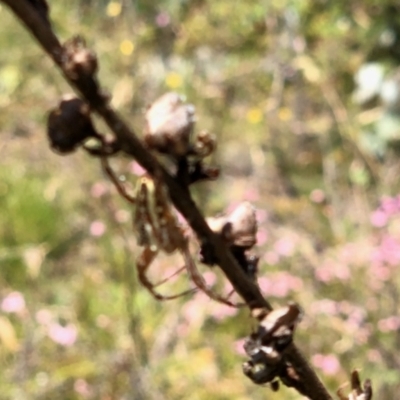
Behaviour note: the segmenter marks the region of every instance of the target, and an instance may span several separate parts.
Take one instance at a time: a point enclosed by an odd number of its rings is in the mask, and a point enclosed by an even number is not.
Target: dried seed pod
[[[287,306],[276,309],[269,311],[263,308],[254,308],[251,312],[253,317],[260,321],[260,325],[264,327],[268,331],[275,331],[276,327],[285,326],[291,327],[297,324],[300,320],[302,316],[302,310],[300,306],[295,303],[291,302]]]
[[[243,202],[237,207],[229,215],[220,217],[210,218],[207,219],[207,223],[214,232],[222,235],[222,236],[229,244],[246,249],[250,249],[256,244],[257,224],[255,209],[249,202]]]
[[[64,68],[67,74],[70,79],[76,79],[81,76],[92,76],[97,73],[98,67],[98,62],[95,53],[87,48],[84,40],[81,36],[77,36],[69,40],[64,44]]]
[[[174,92],[170,92],[163,95],[150,106],[146,113],[146,125],[145,141],[149,147],[163,153],[169,154],[174,157],[180,157],[188,154],[190,145],[190,138],[193,128],[195,120],[195,109],[193,105],[184,103],[182,97],[178,94]]]
[[[212,134],[211,134],[207,131],[201,131],[196,137],[195,142],[193,146],[193,153],[201,158],[205,158],[211,154],[215,151],[217,142],[216,141],[216,136]]]
[[[337,394],[340,400],[371,400],[373,395],[372,386],[370,379],[368,379],[364,382],[364,386],[362,387],[358,372],[357,370],[354,370],[351,375],[351,386],[352,392],[348,396],[344,394],[344,387],[338,388]]]
[[[271,341],[274,342],[272,346],[281,352],[292,340],[294,329],[300,321],[302,317],[302,310],[299,305],[293,303],[289,303],[288,306],[277,309],[274,310],[265,315],[260,309],[256,309],[252,310],[252,315],[259,320],[259,330],[257,334],[260,340],[263,345],[269,345]]]
[[[224,216],[208,218],[207,222],[210,228],[216,233],[221,236],[230,247],[235,258],[243,270],[251,280],[256,281],[256,276],[258,268],[259,257],[247,253],[256,243],[257,224],[255,210],[253,206],[247,202],[243,202],[229,214]],[[217,261],[214,253],[210,250],[208,245],[204,243],[201,248],[200,253],[200,261],[208,265],[214,265]]]
[[[257,384],[268,383],[272,383],[276,377],[280,376],[283,382],[287,384],[297,384],[298,378],[294,373],[290,373],[289,365],[284,356],[285,350],[292,341],[294,330],[301,318],[302,312],[300,307],[291,302],[288,306],[272,311],[262,308],[252,309],[252,316],[258,320],[259,324],[257,330],[246,339],[244,346],[246,353],[251,359],[243,367],[243,372]]]
[[[48,116],[47,127],[47,134],[50,141],[50,145],[52,149],[62,154],[70,153],[86,139],[90,137],[98,137],[91,120],[89,106],[81,100],[71,95],[65,95],[57,108],[53,109]]]
[[[292,341],[294,330],[301,318],[302,314],[301,308],[296,303],[290,303],[289,305],[272,311],[262,308],[252,310],[252,314],[259,322],[258,328],[246,341],[244,345],[245,350],[255,363],[267,363],[273,365],[278,363],[282,359],[282,354],[286,348]]]
[[[243,363],[242,368],[243,373],[255,383],[258,384],[262,384],[275,382],[278,375],[279,370],[277,368],[264,364],[259,363],[257,364],[250,360]]]

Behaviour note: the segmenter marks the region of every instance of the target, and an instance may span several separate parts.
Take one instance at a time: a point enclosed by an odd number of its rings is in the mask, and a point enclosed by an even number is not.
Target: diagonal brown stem
[[[101,90],[96,79],[89,75],[71,77],[63,64],[64,49],[49,25],[44,20],[28,0],[0,0],[9,7],[22,22],[58,66],[69,83],[103,119],[120,143],[122,151],[131,156],[153,176],[157,173],[157,179],[162,179],[175,206],[186,219],[201,242],[211,245],[218,260],[218,264],[237,292],[246,302],[250,308],[261,307],[272,308],[269,302],[265,300],[257,287],[246,275],[236,261],[229,249],[221,239],[211,231],[203,216],[195,204],[187,188],[181,186],[162,166],[143,145],[134,132],[111,107],[107,98]],[[287,351],[287,359],[292,365],[301,380],[302,393],[311,399],[320,400],[331,400],[332,398],[315,373],[294,344]]]

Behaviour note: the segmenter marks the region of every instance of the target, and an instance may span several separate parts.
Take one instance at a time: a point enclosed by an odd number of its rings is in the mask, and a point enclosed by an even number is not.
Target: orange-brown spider
[[[214,300],[236,308],[238,305],[215,293],[212,289],[208,287],[204,279],[198,270],[189,250],[188,238],[184,233],[171,204],[166,187],[159,180],[145,176],[139,179],[134,197],[128,193],[110,166],[107,157],[101,157],[103,169],[116,187],[119,193],[135,207],[133,218],[133,225],[138,245],[145,247],[138,258],[137,263],[138,276],[139,280],[157,300],[171,300],[192,292],[196,289],[190,289],[175,295],[166,296],[157,292],[155,288],[164,281],[154,284],[149,280],[146,273],[160,250],[168,254],[178,251],[182,254],[185,264],[177,273],[186,268],[189,276],[197,288]]]

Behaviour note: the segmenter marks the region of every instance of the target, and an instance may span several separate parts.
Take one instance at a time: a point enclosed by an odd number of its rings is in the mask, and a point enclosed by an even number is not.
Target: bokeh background
[[[113,104],[139,133],[143,132],[145,107],[166,91],[173,90],[183,94],[197,107],[197,130],[207,129],[216,134],[219,148],[211,162],[222,167],[220,180],[195,186],[192,193],[208,217],[248,200],[257,207],[259,225],[257,254],[261,257],[259,286],[275,307],[292,300],[301,303],[306,314],[296,333],[296,342],[332,392],[348,380],[349,371],[359,367],[362,378],[371,377],[377,399],[394,399],[400,391],[400,279],[400,189],[399,185],[400,117],[400,7],[395,0],[247,0],[150,0],[122,1],[90,0],[50,1],[53,26],[63,41],[79,33],[96,52],[100,63],[99,78],[111,95]],[[50,61],[4,6],[0,6],[0,359],[0,399],[200,399],[301,399],[293,390],[283,388],[277,393],[251,383],[241,372],[242,340],[252,330],[248,313],[217,304],[200,294],[166,303],[155,302],[136,281],[135,258],[139,253],[131,226],[131,207],[120,199],[103,174],[97,161],[80,152],[62,158],[49,150],[45,133],[46,115],[64,93],[71,92]],[[150,270],[153,281],[170,274],[183,263],[178,255],[158,258]],[[115,160],[114,167],[133,185],[142,171],[132,160]],[[207,280],[222,292],[230,290],[217,271],[201,267]],[[188,285],[184,276],[159,288],[170,294]],[[107,131],[97,120],[98,130]]]

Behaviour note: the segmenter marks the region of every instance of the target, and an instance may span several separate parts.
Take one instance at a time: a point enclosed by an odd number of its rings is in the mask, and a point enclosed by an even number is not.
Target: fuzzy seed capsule
[[[214,232],[222,235],[227,242],[233,245],[247,249],[249,249],[256,244],[257,224],[255,209],[249,202],[243,202],[237,207],[230,214],[226,216],[212,218],[208,218],[207,221],[210,227]]]
[[[71,95],[65,95],[57,108],[53,109],[48,116],[47,125],[47,133],[50,143],[51,148],[57,152],[62,154],[66,154],[75,150],[87,138],[97,136],[91,120],[89,106],[81,100]]]
[[[174,92],[170,92],[163,95],[150,106],[145,115],[147,125],[146,128],[145,141],[149,147],[162,153],[170,154],[171,156],[178,157],[188,155],[190,144],[190,139],[195,120],[195,109],[193,105],[184,103],[183,98],[178,94]]]

